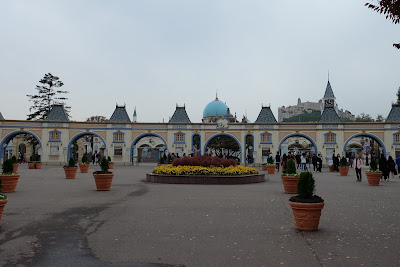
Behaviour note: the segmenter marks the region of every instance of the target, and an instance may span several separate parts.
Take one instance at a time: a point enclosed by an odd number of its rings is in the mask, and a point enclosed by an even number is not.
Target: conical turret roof
[[[182,107],[176,106],[176,109],[173,115],[170,119],[169,122],[174,123],[189,123],[191,122],[186,112],[185,107],[186,106]]]
[[[326,107],[323,112],[322,114],[319,122],[341,122],[341,120],[336,111],[333,107]]]
[[[277,121],[272,112],[270,108],[271,107],[262,107],[262,108],[255,122],[256,123],[272,123],[277,122]]]
[[[327,85],[326,90],[324,96],[324,98],[335,98],[331,85],[329,79]]]
[[[386,122],[400,122],[400,105],[398,104],[393,104],[392,107],[391,111],[390,111],[388,116],[386,120]]]
[[[109,120],[111,122],[131,122],[131,121],[127,112],[125,106],[120,106],[116,105],[116,107],[112,115]]]
[[[47,115],[45,119],[43,120],[52,121],[69,121],[69,117],[67,113],[64,108],[64,105],[62,104],[55,104]]]

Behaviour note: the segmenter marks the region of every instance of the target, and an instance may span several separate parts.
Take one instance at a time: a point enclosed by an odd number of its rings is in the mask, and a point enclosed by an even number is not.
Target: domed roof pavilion
[[[222,101],[218,100],[218,96],[216,96],[215,100],[207,104],[203,112],[203,118],[209,117],[213,117],[220,116],[227,114],[228,106],[224,103]]]

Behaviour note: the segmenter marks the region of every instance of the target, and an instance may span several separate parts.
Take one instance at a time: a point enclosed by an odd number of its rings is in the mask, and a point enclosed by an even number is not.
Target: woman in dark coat
[[[287,154],[283,154],[282,161],[281,160],[282,172],[285,173],[286,173],[287,163],[288,163],[288,159],[286,155]]]
[[[379,169],[382,173],[381,181],[387,181],[389,174],[388,166],[387,165],[387,161],[384,155],[382,154],[380,159],[379,160]]]
[[[394,176],[396,171],[395,167],[396,165],[392,157],[390,155],[387,162],[388,171],[390,174],[391,172],[391,174],[393,181],[395,181]],[[389,176],[389,174],[387,175]],[[389,177],[387,178],[389,179]]]

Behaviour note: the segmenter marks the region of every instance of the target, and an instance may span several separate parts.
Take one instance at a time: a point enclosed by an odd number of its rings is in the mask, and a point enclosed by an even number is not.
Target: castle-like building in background
[[[334,108],[340,119],[344,122],[348,121],[349,122],[355,120],[355,116],[348,110],[339,109],[329,80],[325,91],[324,97],[317,102],[309,102],[311,101],[302,102],[299,97],[297,105],[287,107],[283,106],[278,108],[278,122],[282,122],[287,121],[287,122],[294,121],[300,122],[315,121],[319,121],[323,112],[325,107],[325,103],[335,103]]]

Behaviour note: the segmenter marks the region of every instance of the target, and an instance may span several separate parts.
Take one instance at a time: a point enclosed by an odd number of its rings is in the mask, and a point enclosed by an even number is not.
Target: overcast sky
[[[299,97],[304,101],[318,101],[324,94],[329,69],[331,84],[340,109],[346,109],[357,115],[364,111],[375,117],[379,114],[388,115],[400,84],[400,50],[393,49],[392,44],[400,41],[400,25],[394,25],[383,16],[363,6],[366,1],[330,0],[287,1],[243,0],[202,0],[82,1],[0,0],[0,82],[1,98],[0,111],[6,119],[26,119],[31,103],[25,95],[36,93],[35,87],[44,74],[50,72],[64,82],[62,89],[69,91],[67,103],[72,107],[70,119],[81,121],[93,115],[111,116],[117,103],[126,106],[130,118],[136,105],[139,122],[167,122],[177,106],[185,104],[191,122],[200,122],[204,107],[215,98],[216,89],[220,100],[226,103],[240,118],[247,112],[248,118],[254,123],[263,104],[270,105],[276,117],[278,107],[296,104]]]

